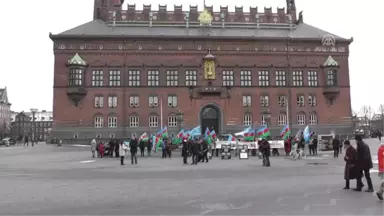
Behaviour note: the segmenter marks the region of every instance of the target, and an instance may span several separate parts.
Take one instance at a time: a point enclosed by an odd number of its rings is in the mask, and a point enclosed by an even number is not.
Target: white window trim
[[[177,117],[175,115],[172,115],[168,116],[168,127],[176,127],[178,126],[177,121]]]
[[[133,115],[129,117],[129,125],[131,128],[135,128],[139,127],[140,122],[138,121],[140,120],[139,117],[140,116],[134,115]]]
[[[116,128],[117,126],[117,117],[115,116],[109,116],[108,119],[108,127],[111,128]]]
[[[243,125],[246,126],[251,126],[252,124],[252,115],[247,114],[243,116]]]

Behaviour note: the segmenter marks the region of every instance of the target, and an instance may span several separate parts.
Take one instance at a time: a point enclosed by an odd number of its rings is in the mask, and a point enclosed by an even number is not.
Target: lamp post
[[[184,120],[184,113],[179,110],[178,111],[176,114],[177,124],[178,122],[179,131],[181,130],[182,124]]]
[[[32,113],[32,138],[31,136],[32,141],[30,142],[32,142],[32,146],[34,146],[35,136],[35,131],[36,127],[35,122],[35,118],[36,112],[39,110],[35,108],[31,108],[30,110]]]

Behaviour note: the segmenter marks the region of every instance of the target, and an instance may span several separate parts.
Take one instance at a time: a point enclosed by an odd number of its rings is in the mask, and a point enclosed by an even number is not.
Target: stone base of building
[[[52,128],[52,138],[57,138],[63,140],[63,143],[79,144],[86,143],[90,143],[91,140],[95,138],[102,140],[108,140],[112,138],[120,139],[124,139],[129,138],[133,135],[136,135],[138,137],[145,132],[149,135],[157,133],[161,128],[152,128],[144,127],[132,128],[128,127],[108,128],[79,127],[78,127],[62,127],[58,128]],[[311,132],[318,134],[338,134],[344,136],[353,134],[352,125],[330,124],[324,124],[320,125],[309,125]],[[242,125],[227,125],[222,129],[220,134],[232,134],[240,132],[246,128]],[[272,134],[272,137],[279,137],[280,133],[282,129],[282,126],[270,126],[269,128]],[[300,130],[304,130],[305,126],[301,125],[292,125],[291,128],[292,134],[294,135]],[[176,136],[180,130],[179,128],[168,128],[168,134]],[[193,128],[193,126],[188,127],[183,127],[189,129]]]

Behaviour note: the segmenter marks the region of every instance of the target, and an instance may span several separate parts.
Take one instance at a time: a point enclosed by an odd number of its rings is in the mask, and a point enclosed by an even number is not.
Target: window
[[[247,95],[244,95],[243,98],[243,107],[251,107],[252,103],[251,102],[251,96]]]
[[[94,103],[95,108],[103,108],[104,97],[102,96],[96,96],[94,99],[95,105]]]
[[[297,116],[297,124],[300,125],[305,125],[305,114],[303,113],[299,113]]]
[[[318,123],[317,118],[317,117],[316,113],[311,113],[309,116],[309,124],[312,125],[316,125]]]
[[[167,86],[178,86],[178,71],[168,71],[167,70],[166,75]]]
[[[109,96],[108,99],[108,107],[111,108],[116,108],[117,106],[117,96]]]
[[[103,71],[101,70],[96,70],[92,72],[92,86],[96,86],[99,87],[103,86]]]
[[[158,107],[158,96],[149,96],[149,107]]]
[[[149,117],[149,127],[158,127],[158,116],[152,115],[150,116]]]
[[[83,84],[83,70],[78,68],[74,69],[72,69],[70,70],[69,79],[69,86],[82,86]]]
[[[267,117],[264,115],[261,116],[261,120],[260,124],[263,125],[267,125]]]
[[[327,73],[327,86],[336,86],[337,84],[337,77],[336,70],[328,70]]]
[[[318,80],[317,71],[308,71],[308,86],[318,86]]]
[[[303,107],[305,104],[305,100],[304,95],[297,95],[297,106],[299,107]]]
[[[266,71],[262,70],[264,71],[260,71],[258,72],[259,78],[259,86],[269,86],[269,71]]]
[[[177,96],[168,96],[168,107],[172,107],[170,108],[177,107],[178,105],[178,103]]]
[[[139,96],[130,96],[130,107],[138,107],[139,105]]]
[[[247,114],[243,116],[243,125],[246,126],[251,126],[252,124],[252,116],[248,114]]]
[[[109,86],[120,86],[121,84],[120,79],[121,81],[120,76],[120,71],[116,70],[113,70],[109,71]]]
[[[240,74],[240,82],[241,86],[252,86],[252,80],[251,71],[241,71]]]
[[[109,116],[108,119],[108,127],[111,128],[116,128],[117,126],[117,117],[115,116]]]
[[[129,78],[128,82],[128,86],[132,86],[132,87],[136,86],[140,86],[140,71],[136,70],[129,70],[128,73],[128,78]]]
[[[287,104],[287,97],[283,95],[282,96],[278,96],[278,106],[281,107],[285,107]]]
[[[196,71],[186,71],[185,84],[187,86],[196,86],[197,84],[197,75]]]
[[[129,117],[129,126],[132,127],[139,127],[139,116],[135,115],[133,115]]]
[[[177,117],[174,115],[170,115],[168,118],[168,127],[177,127]]]
[[[317,105],[317,99],[315,95],[309,95],[308,98],[308,105],[312,107],[318,106]]]
[[[284,71],[276,71],[276,86],[286,86],[286,72]]]
[[[234,86],[234,80],[233,71],[222,71],[222,76],[223,86]]]
[[[269,96],[265,95],[263,96],[261,96],[260,99],[260,105],[263,107],[268,107],[269,105]]]
[[[302,71],[293,71],[293,77],[292,75],[293,82],[293,86],[303,86],[303,75]]]
[[[148,82],[148,86],[159,86],[159,71],[148,71],[148,76],[147,78]]]
[[[287,123],[287,115],[280,114],[278,117],[278,125],[286,125]]]
[[[103,123],[104,119],[102,116],[96,116],[94,119],[94,127],[97,128],[101,128],[103,127]]]

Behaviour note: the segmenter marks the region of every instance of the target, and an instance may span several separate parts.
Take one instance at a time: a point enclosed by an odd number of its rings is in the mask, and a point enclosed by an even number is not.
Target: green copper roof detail
[[[78,53],[76,53],[68,62],[69,65],[79,65],[86,66],[87,64],[87,62],[82,59]]]
[[[323,66],[326,67],[335,67],[339,66],[338,62],[336,62],[332,56],[329,56],[325,62],[324,62]]]

